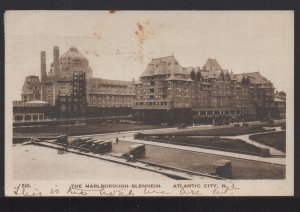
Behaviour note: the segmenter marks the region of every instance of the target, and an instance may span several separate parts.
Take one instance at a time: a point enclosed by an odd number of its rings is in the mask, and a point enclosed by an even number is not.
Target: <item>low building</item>
[[[50,120],[52,117],[52,108],[48,102],[38,100],[34,100],[34,101],[25,102],[21,101],[13,101],[13,122],[32,122]]]

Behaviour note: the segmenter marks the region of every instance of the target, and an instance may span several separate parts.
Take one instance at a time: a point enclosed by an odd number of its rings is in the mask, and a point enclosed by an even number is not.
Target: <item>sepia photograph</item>
[[[11,11],[4,13],[5,38],[5,195],[14,197],[65,196],[270,196],[293,196],[294,188],[294,11],[92,11]]]

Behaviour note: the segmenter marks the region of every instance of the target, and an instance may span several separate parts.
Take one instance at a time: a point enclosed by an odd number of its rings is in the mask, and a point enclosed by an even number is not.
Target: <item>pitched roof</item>
[[[271,83],[270,81],[263,76],[258,72],[252,72],[248,73],[236,74],[235,76],[239,82],[240,81],[241,81],[243,77],[244,76],[248,76],[251,83],[253,84],[270,83]]]
[[[219,69],[217,70],[213,70],[209,71],[208,78],[214,78],[218,79],[220,75],[222,72],[223,71]]]
[[[147,66],[145,70],[140,77],[157,75],[178,74],[189,74],[188,71],[189,70],[184,69],[178,62],[176,58],[173,55],[171,56],[164,57],[152,59],[150,63]]]
[[[241,82],[244,76],[244,74],[237,74],[236,73],[235,78],[237,81],[237,82]]]
[[[222,68],[217,61],[218,60],[212,59],[209,58],[206,62],[203,67],[204,70],[211,70],[213,71],[218,70],[222,70]]]
[[[184,73],[182,74],[190,75],[192,70],[194,70],[196,74],[196,70],[192,67],[185,67],[187,68],[183,68],[182,72]]]

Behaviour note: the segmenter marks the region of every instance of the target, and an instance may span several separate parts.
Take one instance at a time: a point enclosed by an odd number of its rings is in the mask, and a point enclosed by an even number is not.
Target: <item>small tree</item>
[[[196,78],[199,82],[202,77],[200,70],[199,72],[198,70],[196,74]]]
[[[250,80],[248,76],[246,79],[246,84],[249,85],[250,85],[251,81],[250,83]]]
[[[243,85],[245,85],[246,81],[245,77],[243,76],[241,83]]]
[[[190,78],[193,80],[195,80],[196,76],[196,74],[194,70],[192,70],[190,74]]]

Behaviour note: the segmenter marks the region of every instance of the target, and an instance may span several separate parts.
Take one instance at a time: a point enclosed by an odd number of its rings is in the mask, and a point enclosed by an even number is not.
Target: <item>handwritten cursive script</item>
[[[153,190],[146,188],[144,188],[143,193],[144,194],[148,195],[155,194],[171,194],[169,193],[164,190],[157,190],[151,189]]]
[[[111,190],[101,189],[87,189],[73,188],[70,186],[67,192],[68,194],[75,195],[81,195],[83,196],[95,194],[96,191],[96,195],[105,196],[132,196],[134,195],[133,190],[125,189],[115,189]]]
[[[41,193],[38,189],[34,189],[22,186],[20,183],[18,186],[14,187],[14,194],[18,196],[32,197],[35,196],[42,196],[42,191]]]
[[[237,190],[240,189],[233,184],[230,185],[222,184],[223,185],[219,188],[217,188],[213,190],[213,194],[219,195],[229,193],[231,191]],[[232,192],[231,194],[233,194]]]
[[[197,190],[191,189],[189,189],[181,188],[179,192],[180,195],[199,195],[199,196],[203,194],[199,191],[201,190],[195,189]]]

